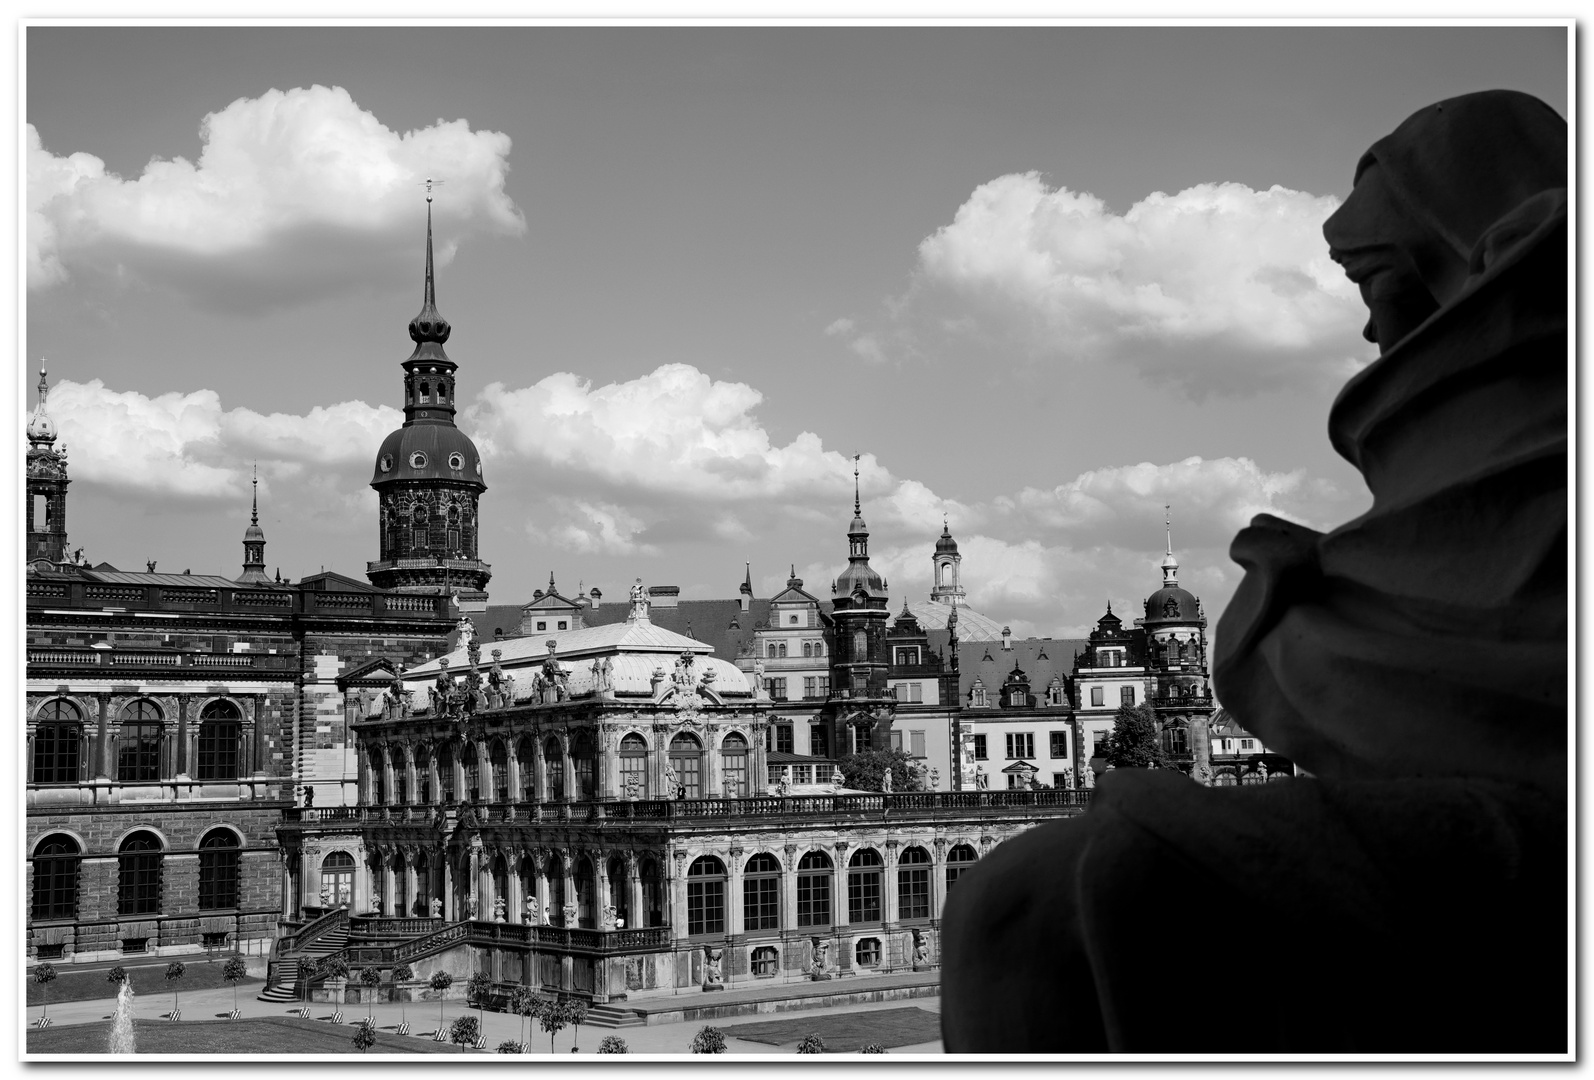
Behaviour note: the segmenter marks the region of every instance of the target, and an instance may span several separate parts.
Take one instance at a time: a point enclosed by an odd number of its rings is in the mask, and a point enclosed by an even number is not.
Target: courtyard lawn
[[[27,983],[27,1006],[43,1005],[47,998],[48,1004],[116,997],[118,987],[107,980],[107,966],[100,965],[84,970],[73,970],[70,965],[56,964],[57,978],[45,987],[32,981],[31,974]],[[162,958],[159,963],[124,965],[133,986],[134,993],[141,997],[167,995],[168,1003],[173,986],[164,978],[168,959]],[[221,976],[225,961],[225,957],[211,961],[186,959],[184,976],[179,987],[183,994],[228,986]],[[240,996],[254,996],[265,981],[250,977],[237,983]]]
[[[354,1024],[333,1024],[287,1018],[254,1018],[235,1021],[211,1021],[171,1022],[135,1020],[138,1053],[205,1054],[359,1054],[352,1041],[358,1026]],[[27,1030],[27,1052],[37,1054],[107,1054],[109,1023],[104,1021],[88,1024]],[[395,1035],[379,1028],[369,1053],[445,1054],[467,1052],[458,1047],[418,1038]]]
[[[884,1047],[908,1046],[935,1041],[940,1038],[940,1014],[914,1007],[861,1012],[808,1016],[794,1015],[788,1019],[748,1024],[724,1023],[721,1028],[728,1039],[739,1039],[792,1048],[808,1033],[818,1034],[824,1042],[827,1052],[856,1052],[869,1043],[876,1043]]]

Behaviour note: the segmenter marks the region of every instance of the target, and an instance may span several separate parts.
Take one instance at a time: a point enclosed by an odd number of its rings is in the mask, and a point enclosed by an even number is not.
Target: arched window
[[[516,745],[516,756],[521,789],[519,795],[521,801],[528,803],[535,802],[535,753],[533,741],[529,737],[520,739]]]
[[[75,705],[65,700],[56,699],[45,703],[37,712],[37,727],[34,735],[32,781],[36,784],[74,783],[80,782],[83,760],[81,714]]]
[[[465,776],[465,787],[468,801],[473,802],[481,801],[481,783],[480,764],[477,750],[474,742],[466,741],[461,754],[461,759]]]
[[[544,801],[564,801],[564,765],[562,748],[558,739],[551,736],[545,742],[543,747],[544,765]]]
[[[200,843],[198,895],[200,910],[229,909],[238,907],[239,861],[240,855],[238,838],[231,830],[219,828],[206,832]]]
[[[238,707],[230,701],[218,700],[206,704],[200,713],[197,764],[197,780],[236,780],[239,775],[239,755],[242,733],[242,718]]]
[[[701,856],[692,863],[687,876],[687,936],[723,934],[725,927],[725,868],[719,860],[711,856]]]
[[[63,833],[46,836],[35,848],[33,859],[33,876],[31,916],[35,921],[76,919],[81,848],[75,840]]]
[[[780,863],[771,853],[759,853],[748,860],[744,873],[744,927],[746,931],[779,930]]]
[[[629,903],[630,890],[626,875],[625,861],[617,855],[609,859],[607,866],[607,878],[608,894],[616,910],[617,928],[631,923]]]
[[[419,746],[413,751],[414,766],[418,791],[417,798],[418,802],[424,805],[429,805],[432,800],[431,765],[431,757],[429,749],[424,746]]]
[[[139,784],[160,780],[163,733],[162,713],[154,702],[146,700],[135,700],[124,707],[121,713],[121,728],[118,738],[118,780]]]
[[[903,920],[918,919],[927,919],[931,917],[930,891],[930,872],[931,860],[927,851],[920,847],[910,847],[903,850],[899,857],[898,882],[898,918]]]
[[[557,926],[566,926],[564,908],[566,900],[563,859],[555,853],[548,861],[549,902],[546,911],[549,924]]]
[[[431,884],[432,878],[428,859],[424,851],[416,854],[413,872],[415,881],[415,899],[408,914],[413,916],[426,917],[430,916]],[[534,895],[529,892],[525,895]]]
[[[732,732],[725,736],[721,744],[723,788],[723,794],[729,798],[743,798],[748,796],[748,742],[740,733]]]
[[[386,762],[379,746],[370,746],[367,757],[368,792],[372,805],[380,806],[386,804]]]
[[[811,657],[813,654],[813,646],[812,642],[804,642],[803,647],[803,653],[804,657]]]
[[[644,904],[646,911],[646,925],[650,927],[664,926],[663,909],[663,889],[658,862],[653,859],[646,859],[642,864],[640,872]]]
[[[878,852],[868,847],[855,852],[850,861],[848,875],[848,899],[849,923],[856,925],[878,923],[882,920],[881,887],[883,862]]]
[[[669,749],[669,759],[676,776],[683,798],[701,798],[701,773],[702,751],[701,745],[694,736],[683,732],[678,734],[672,739]]]
[[[767,647],[767,658],[776,658],[777,654],[777,646],[773,643],[769,643]]]
[[[862,629],[854,630],[852,637],[853,654],[850,659],[855,662],[864,662],[868,660],[868,644],[866,631]]]
[[[586,856],[578,856],[576,860],[574,880],[578,913],[578,926],[585,928],[592,928],[596,927],[595,912],[595,875],[591,859]]]
[[[591,732],[584,730],[577,733],[573,739],[571,752],[575,786],[575,798],[579,801],[592,801],[597,798],[596,785],[596,757],[594,741]]]
[[[948,853],[946,869],[946,886],[949,891],[957,879],[977,861],[978,857],[973,848],[965,844],[960,844],[953,847]]]
[[[494,801],[504,803],[509,801],[508,778],[508,760],[507,749],[500,738],[492,743],[490,751],[490,768]]]
[[[134,915],[155,914],[160,911],[161,897],[163,850],[161,842],[152,832],[140,831],[132,834],[123,841],[119,850],[118,915]]]
[[[778,646],[778,658],[786,658],[788,648],[787,643],[781,642]]]
[[[814,644],[814,654],[816,657],[825,655],[825,647],[823,641],[816,641]]]
[[[647,761],[647,744],[642,735],[633,732],[624,736],[619,745],[619,766],[620,794],[641,799],[649,797]]]
[[[424,404],[430,403],[430,383],[423,380],[420,384],[420,402]]]
[[[519,858],[518,869],[518,874],[523,902],[525,898],[537,898],[536,871],[535,861],[531,856],[526,855]],[[516,921],[525,921],[524,911],[517,913],[511,913]]]
[[[345,907],[352,905],[355,868],[355,859],[349,852],[335,851],[326,855],[321,864],[321,894],[324,906]]]
[[[829,858],[821,852],[809,851],[800,861],[797,872],[797,923],[799,927],[824,927],[831,925],[831,885],[833,866]]]
[[[448,549],[450,553],[458,553],[461,547],[460,518],[458,507],[456,505],[449,508],[447,527],[448,531],[447,538]]]

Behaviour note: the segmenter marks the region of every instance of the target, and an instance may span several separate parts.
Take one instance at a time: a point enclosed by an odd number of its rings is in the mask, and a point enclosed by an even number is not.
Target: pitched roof
[[[748,612],[741,612],[739,599],[714,600],[682,600],[672,607],[650,606],[649,617],[653,624],[709,645],[717,657],[733,662],[746,646],[750,650],[753,628],[768,619],[770,600],[752,598]],[[626,621],[631,605],[621,602],[582,611],[582,617],[587,626],[607,625]]]
[[[1015,639],[1011,640],[1011,651],[983,642],[959,641],[959,701],[966,702],[976,677],[980,677],[984,688],[993,691],[1003,685],[1014,666],[1021,668],[1034,694],[1042,695],[1055,676],[1066,684],[1072,672],[1074,652],[1086,647],[1084,639],[1033,638]]]
[[[238,583],[234,580],[214,575],[201,575],[131,572],[97,569],[89,572],[87,576],[105,583],[210,588],[234,588]]]
[[[1001,640],[1003,625],[966,605],[957,605],[958,619],[957,632],[960,641],[990,641]],[[907,602],[907,608],[925,631],[944,630],[954,606],[929,600]],[[888,625],[895,625],[895,615]]]

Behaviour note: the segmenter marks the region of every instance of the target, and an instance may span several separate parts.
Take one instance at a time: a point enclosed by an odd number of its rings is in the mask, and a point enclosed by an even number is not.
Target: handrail
[[[338,908],[320,916],[291,935],[286,935],[281,938],[283,952],[301,951],[311,943],[348,921],[348,913],[346,908]]]

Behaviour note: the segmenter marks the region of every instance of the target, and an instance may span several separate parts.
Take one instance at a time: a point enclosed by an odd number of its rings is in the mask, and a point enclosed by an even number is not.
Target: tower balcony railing
[[[491,565],[478,559],[452,558],[430,556],[413,556],[394,559],[367,561],[367,573],[383,570],[395,569],[399,570],[412,569],[455,569],[472,571],[479,570],[491,570]]]

